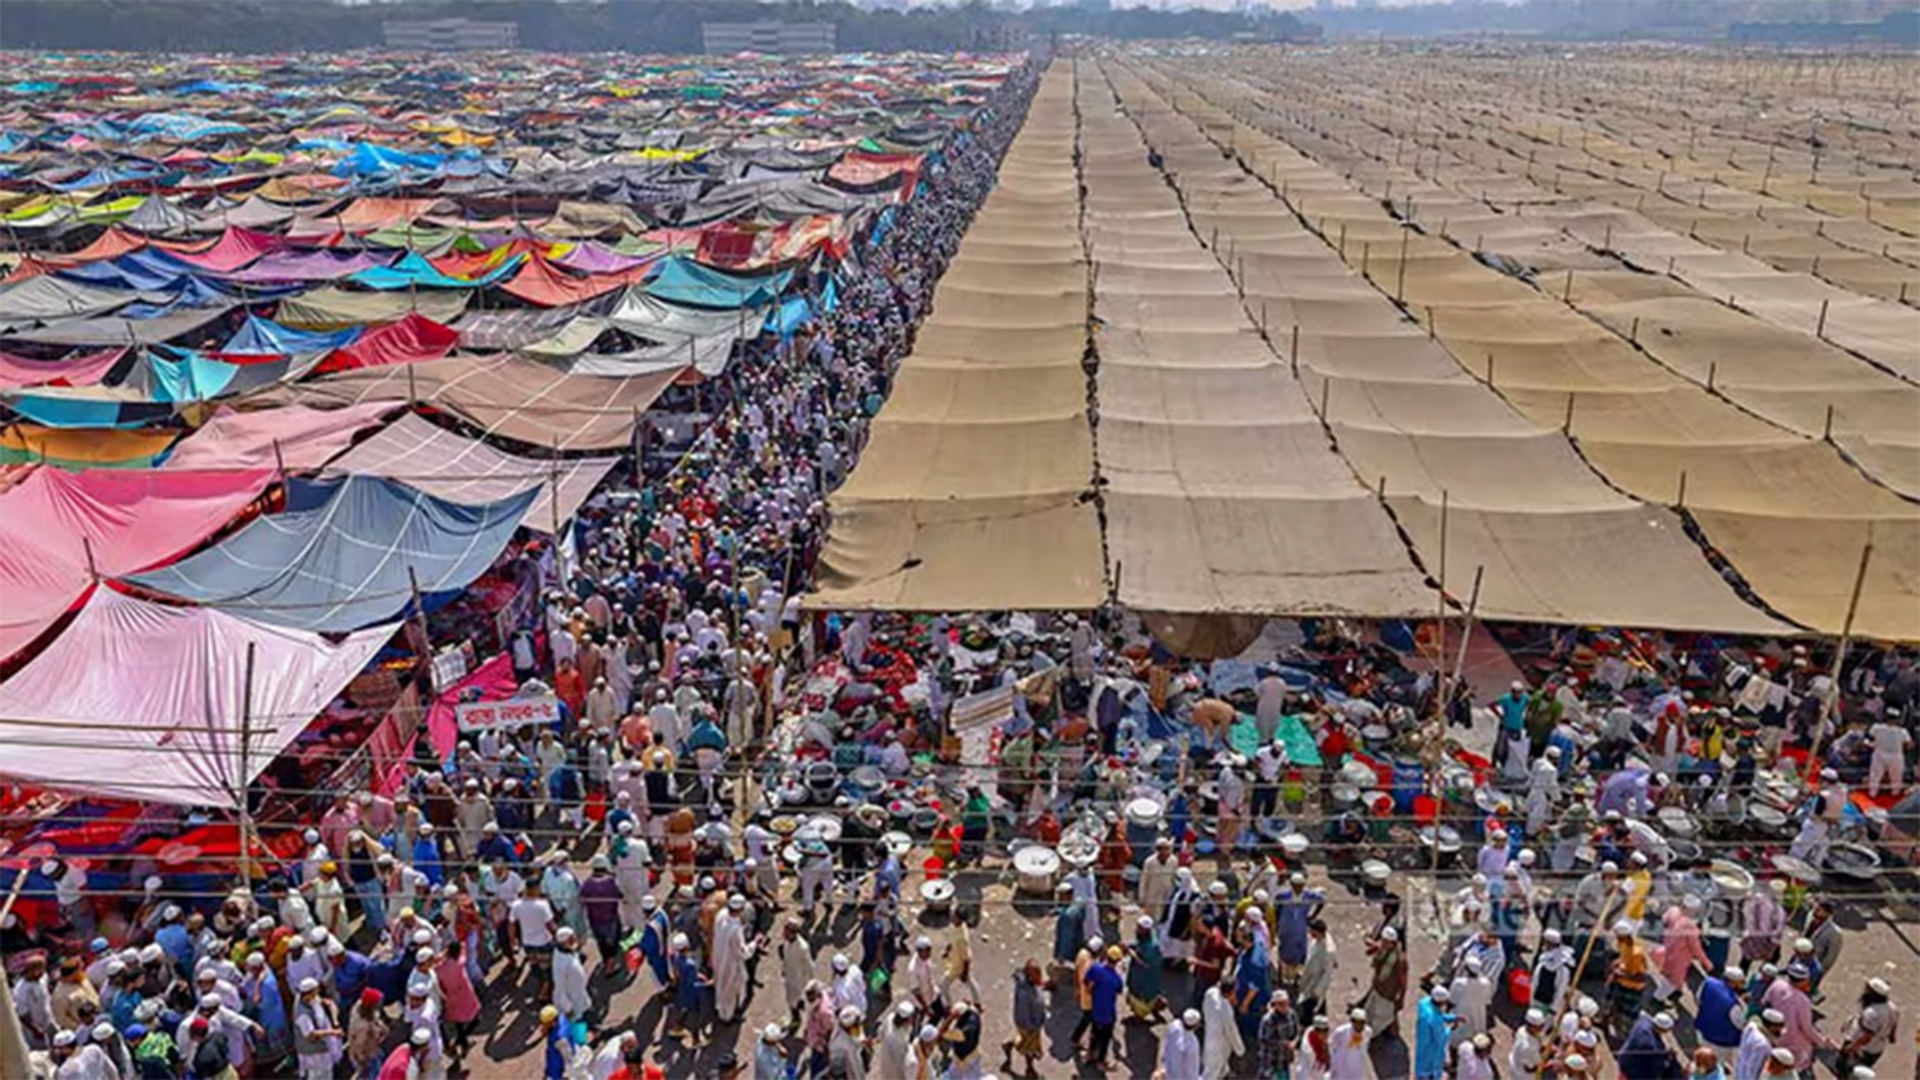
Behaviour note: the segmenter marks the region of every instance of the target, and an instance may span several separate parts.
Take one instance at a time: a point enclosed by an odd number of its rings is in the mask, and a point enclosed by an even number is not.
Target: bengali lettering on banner
[[[515,728],[530,725],[544,725],[556,723],[560,718],[560,703],[556,697],[542,696],[460,704],[455,707],[457,724],[462,732]]]

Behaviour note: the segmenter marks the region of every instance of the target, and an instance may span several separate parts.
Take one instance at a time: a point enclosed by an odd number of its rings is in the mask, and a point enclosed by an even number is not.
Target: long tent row
[[[1042,302],[1061,334],[1086,327],[1094,373],[1078,416],[1094,454],[1076,498],[1100,506],[1101,544],[1055,541],[1018,556],[970,517],[973,545],[900,542],[874,560],[866,510],[848,496],[901,463],[878,445],[835,503],[836,531],[827,553],[823,606],[958,606],[950,593],[922,605],[893,586],[989,563],[999,606],[1056,606],[1062,580],[1106,580],[1110,595],[1139,610],[1179,615],[1259,614],[1403,616],[1434,611],[1436,583],[1457,611],[1475,602],[1482,618],[1770,634],[1847,631],[1893,640],[1920,639],[1920,506],[1901,465],[1917,404],[1906,353],[1920,336],[1912,309],[1807,276],[1804,294],[1758,285],[1743,307],[1688,274],[1739,256],[1682,253],[1667,273],[1648,273],[1646,252],[1699,242],[1663,235],[1655,222],[1506,176],[1493,186],[1465,162],[1415,169],[1420,115],[1404,106],[1356,116],[1371,94],[1333,78],[1318,59],[1276,64],[1257,54],[1115,58],[1082,69],[1080,231],[1093,272],[1087,297],[1052,302],[1058,283],[1003,277],[1006,310]],[[1826,431],[1806,420],[1830,391],[1886,400]],[[902,517],[949,512],[949,491],[933,486]],[[1035,402],[1022,384],[1004,384],[1003,410]],[[1826,311],[1827,327],[1795,325],[1787,310]],[[929,325],[961,309],[942,287]],[[1397,85],[1390,55],[1371,70],[1382,86]],[[1618,219],[1601,245],[1590,217]]]
[[[852,57],[789,66],[746,59],[713,67],[632,59],[600,66],[522,55],[484,67],[362,57],[331,63],[178,59],[120,78],[70,58],[32,57],[0,94],[0,596],[0,729],[10,822],[52,791],[230,809],[263,773],[289,788],[301,765],[390,770],[426,732],[408,672],[426,655],[430,612],[443,690],[538,610],[539,584],[569,557],[570,521],[615,478],[668,483],[721,412],[756,386],[740,357],[807,359],[781,348],[863,275],[857,252],[886,240],[931,163],[981,119],[1014,63],[996,58]]]
[[[748,60],[713,67],[635,60],[592,70],[548,58],[422,68],[406,59],[349,59],[323,72],[311,62],[178,61],[123,78],[68,59],[32,58],[0,93],[0,387],[21,427],[8,433],[1,454],[103,464],[151,464],[169,444],[156,436],[77,440],[60,431],[150,428],[270,389],[326,404],[381,391],[355,383],[370,370],[436,362],[434,384],[465,383],[479,358],[509,356],[515,387],[536,383],[526,364],[605,378],[719,374],[734,341],[773,318],[792,324],[806,313],[786,294],[794,273],[838,256],[912,189],[925,155],[1005,77],[996,59],[907,57],[777,65]],[[545,447],[552,433],[511,423],[500,434]],[[609,425],[581,448],[622,443],[620,425]]]

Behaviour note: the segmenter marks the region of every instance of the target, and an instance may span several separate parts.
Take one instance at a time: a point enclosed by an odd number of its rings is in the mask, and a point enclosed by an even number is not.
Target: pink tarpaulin
[[[436,698],[430,707],[427,720],[428,735],[437,754],[442,758],[452,753],[458,738],[455,705],[467,700],[494,701],[510,697],[519,689],[513,674],[511,660],[505,653],[484,662]]]
[[[11,656],[44,632],[83,595],[96,573],[102,577],[128,574],[162,565],[199,544],[258,497],[275,475],[269,470],[176,473],[94,470],[75,473],[43,466],[0,496],[0,658]]]
[[[89,386],[98,384],[126,354],[124,349],[115,348],[51,361],[45,361],[0,352],[0,388],[15,389],[55,384],[71,386]]]
[[[263,626],[210,609],[157,606],[100,586],[60,637],[0,687],[0,774],[47,786],[170,804],[232,808],[239,790],[261,773],[377,654],[396,627],[388,625],[357,632],[334,644],[318,635]],[[246,668],[251,647],[254,676],[249,687]],[[242,754],[242,730],[251,732]]]
[[[380,423],[382,417],[400,406],[392,402],[373,402],[336,409],[321,409],[296,405],[244,414],[222,409],[212,420],[177,444],[160,467],[169,471],[216,471],[283,468],[291,473],[318,469],[349,446],[358,434]]]
[[[330,373],[362,368],[436,360],[447,356],[459,340],[459,331],[413,312],[399,320],[369,331],[352,344],[330,354],[318,367],[318,373]]]
[[[361,197],[342,210],[336,218],[340,227],[347,230],[370,230],[404,225],[430,212],[441,201],[434,198],[399,198]]]
[[[222,273],[237,271],[266,255],[284,248],[287,244],[280,236],[236,227],[227,229],[213,246],[201,252],[173,252],[173,258],[201,269]]]

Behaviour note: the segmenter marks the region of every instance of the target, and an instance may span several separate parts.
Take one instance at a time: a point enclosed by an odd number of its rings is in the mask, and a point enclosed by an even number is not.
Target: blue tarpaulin
[[[361,142],[351,152],[335,165],[332,173],[341,177],[376,175],[409,170],[417,170],[432,173],[440,170],[446,159],[441,155],[413,153]]]
[[[517,271],[525,260],[525,254],[516,254],[506,259],[498,266],[479,277],[469,279],[451,276],[440,271],[418,252],[409,252],[392,266],[370,268],[351,275],[348,280],[360,286],[382,291],[391,291],[411,288],[467,289],[487,287]]]
[[[810,322],[813,316],[810,306],[804,297],[793,297],[784,301],[768,315],[768,328],[783,339],[789,339],[803,326]]]
[[[140,250],[114,259],[83,264],[61,270],[59,277],[100,286],[125,288],[146,291],[166,291],[203,271],[182,262],[163,251],[149,248]]]
[[[6,406],[19,416],[47,427],[68,429],[137,428],[166,419],[173,414],[171,404],[35,393],[28,391],[9,396]]]
[[[295,329],[258,316],[249,316],[245,324],[216,351],[237,355],[281,355],[297,353],[329,352],[356,342],[364,331],[359,326],[333,332],[318,332]]]
[[[681,256],[673,256],[661,260],[656,271],[642,287],[644,292],[659,299],[695,307],[729,309],[768,306],[784,291],[791,277],[789,270],[769,275],[738,275],[711,268]]]
[[[273,625],[326,632],[345,632],[393,620],[411,608],[412,589],[433,593],[463,588],[484,573],[504,548],[539,491],[537,486],[497,502],[471,506],[444,501],[397,482],[368,476],[352,476],[338,481],[288,481],[287,512],[258,518],[226,540],[176,564],[128,579],[137,585]]]

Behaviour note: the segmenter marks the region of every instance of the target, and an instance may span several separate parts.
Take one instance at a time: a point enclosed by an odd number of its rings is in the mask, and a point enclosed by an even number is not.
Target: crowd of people
[[[685,1051],[713,1045],[722,1075],[903,1080],[974,1076],[1113,1069],[1123,1028],[1151,1042],[1144,1068],[1172,1080],[1495,1079],[1755,1080],[1791,1076],[1866,1080],[1905,1028],[1915,985],[1833,977],[1847,940],[1819,873],[1851,820],[1856,786],[1877,799],[1907,789],[1920,676],[1909,653],[1859,650],[1837,678],[1801,645],[1684,652],[1672,639],[1571,632],[1546,651],[1545,675],[1478,701],[1467,681],[1396,669],[1392,652],[1310,619],[1286,658],[1227,688],[1218,666],[1180,661],[1123,614],[916,619],[803,615],[799,601],[825,528],[825,496],[848,472],[928,300],[1022,118],[1034,68],[928,164],[921,193],[855,246],[846,274],[805,284],[820,316],[808,327],[742,348],[695,443],[657,475],[642,467],[629,496],[593,499],[565,545],[532,547],[527,566],[551,581],[541,613],[509,653],[522,693],[557,696],[565,718],[551,728],[467,731],[446,759],[424,752],[399,787],[338,792],[304,833],[299,855],[222,895],[196,895],[154,875],[136,897],[89,897],[83,870],[51,861],[59,918],[4,928],[14,1007],[38,1064],[59,1080],[274,1077],[432,1080],[471,1065],[482,1018],[522,1006],[538,1017],[528,1076],[625,1080],[687,1073]],[[1016,959],[1010,986],[980,985],[975,928],[986,905],[977,881],[945,922],[914,925],[917,880],[997,869],[1021,845],[1067,851],[1076,833],[1093,847],[1047,886],[1050,949]],[[791,837],[769,791],[802,761],[944,786],[923,864],[894,842],[878,793],[842,790],[818,808],[839,830]],[[1811,777],[1787,801],[1778,867],[1737,886],[1715,872],[1716,853],[1647,826],[1668,810],[1742,837],[1762,772]],[[1491,798],[1386,814],[1338,796],[1345,768],[1401,745],[1429,767],[1456,760]],[[986,762],[962,760],[946,718],[954,700],[985,688],[1013,688]],[[1438,869],[1445,814],[1469,851],[1429,882],[1445,940],[1415,968],[1417,913],[1393,871]],[[635,982],[660,1015],[648,1025],[609,1009],[610,994]],[[754,997],[778,994],[780,1020],[743,1031]],[[822,663],[846,675],[820,702],[801,688]],[[1143,836],[1120,809],[1144,797],[1164,811]],[[1491,730],[1485,761],[1446,740]],[[1296,762],[1298,728],[1319,761]],[[1405,1070],[1380,1070],[1397,1044]]]

